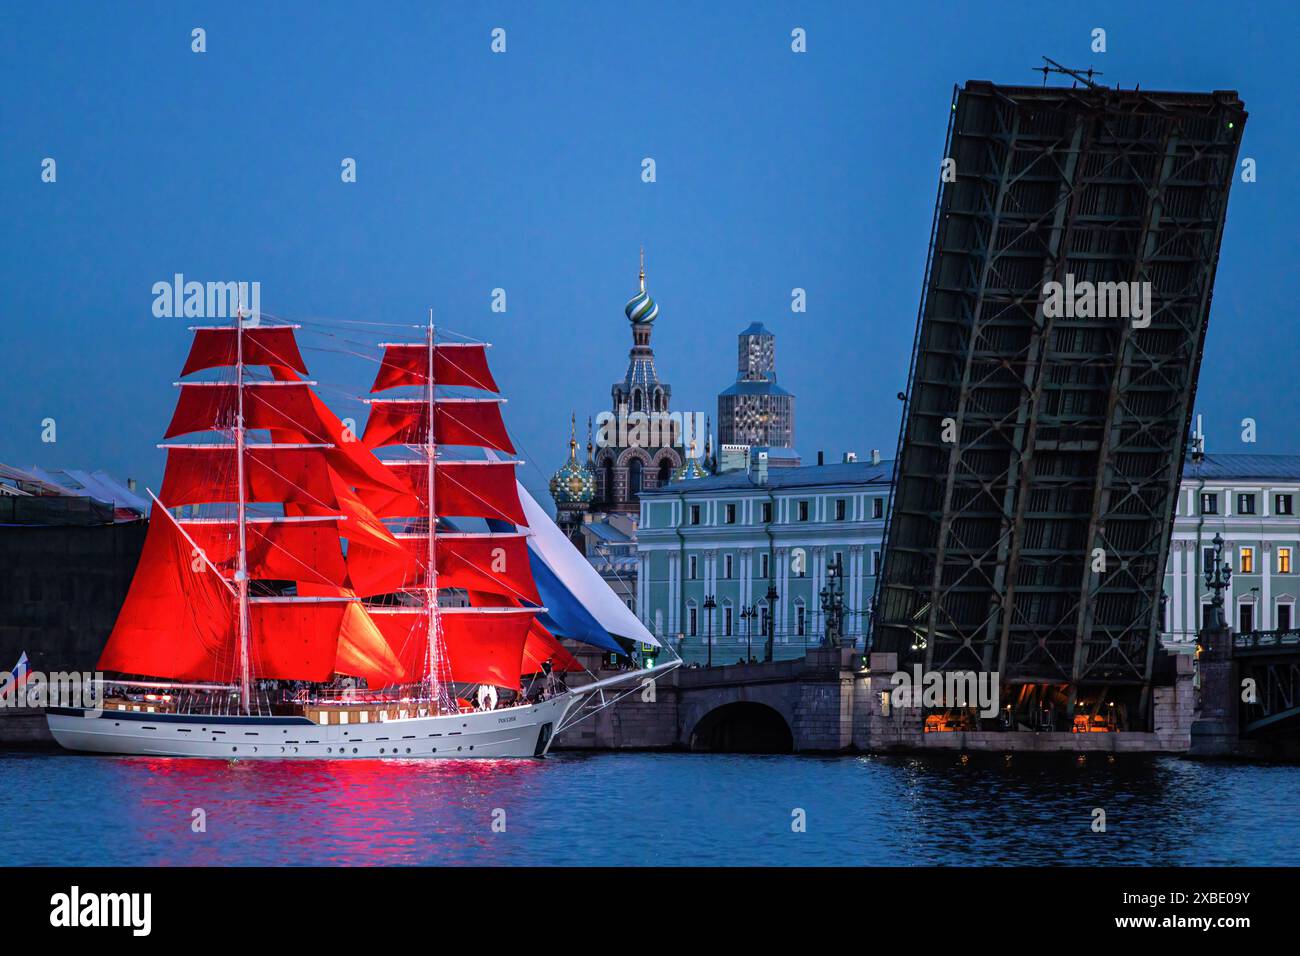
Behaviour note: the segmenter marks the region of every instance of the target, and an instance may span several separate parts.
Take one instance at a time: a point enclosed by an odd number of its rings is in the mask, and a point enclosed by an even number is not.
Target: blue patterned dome
[[[670,481],[675,482],[711,477],[711,473],[701,460],[695,456],[695,442],[692,438],[689,456],[680,467],[673,472]]]
[[[671,481],[675,482],[692,480],[710,477],[710,473],[698,458],[690,458],[672,474]]]
[[[648,325],[654,321],[658,314],[659,310],[657,303],[646,291],[645,283],[644,255],[642,251],[642,259],[639,279],[640,285],[640,291],[625,305],[625,314],[630,322],[636,325]]]
[[[579,464],[576,458],[577,441],[571,434],[569,460],[550,478],[549,491],[557,505],[588,504],[595,498],[595,478],[591,470]]]

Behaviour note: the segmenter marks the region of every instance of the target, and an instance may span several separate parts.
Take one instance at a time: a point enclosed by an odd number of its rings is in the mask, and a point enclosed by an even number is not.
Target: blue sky
[[[189,343],[185,320],[153,317],[151,285],[172,277],[260,280],[263,311],[296,319],[419,323],[433,306],[441,325],[489,342],[509,424],[530,464],[521,477],[537,492],[564,458],[571,408],[582,418],[606,408],[632,343],[622,306],[635,291],[638,247],[646,246],[650,290],[662,307],[653,342],[677,409],[715,411],[717,395],[735,376],[735,334],[757,319],[777,334],[780,382],[798,395],[797,445],[805,457],[894,446],[952,84],[974,79],[1033,84],[1040,55],[1104,72],[1103,82],[1167,89],[1238,89],[1250,113],[1242,153],[1258,160],[1258,183],[1234,185],[1198,399],[1212,451],[1299,452],[1300,344],[1290,279],[1300,188],[1294,169],[1297,117],[1294,47],[1298,15],[1284,5],[1078,4],[438,4],[61,4],[8,2],[0,16],[0,278],[2,290],[0,462],[104,469],[157,484],[175,380]],[[303,336],[313,376],[353,394],[367,389],[374,367],[337,340]],[[1242,445],[1239,421],[1258,419],[1258,444]],[[808,312],[790,312],[791,288],[807,289]],[[808,53],[790,52],[792,28],[807,30]],[[340,182],[342,158],[357,159],[358,182]],[[42,158],[57,159],[57,183],[40,182]],[[353,340],[392,338],[392,330],[354,328]],[[190,52],[192,28],[207,30],[207,53]],[[1090,52],[1092,28],[1107,30],[1107,53]],[[56,419],[58,442],[41,443],[41,420]],[[491,312],[491,289],[506,289],[508,312]],[[489,51],[494,27],[506,29],[507,53]],[[656,159],[657,183],[641,182],[642,158]]]

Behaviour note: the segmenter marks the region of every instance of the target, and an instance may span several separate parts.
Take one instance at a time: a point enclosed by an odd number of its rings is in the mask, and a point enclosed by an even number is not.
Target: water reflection
[[[221,761],[28,754],[0,756],[0,864],[124,865],[378,864],[967,865],[973,864],[1294,865],[1300,828],[1291,807],[1300,788],[1300,767],[1199,764],[1170,758],[1092,757],[1084,765],[1061,759],[983,758],[782,757],[669,754],[560,755],[544,761]],[[1106,833],[1092,832],[1094,807],[1106,811]],[[196,808],[206,813],[206,833],[191,829]],[[802,809],[807,832],[791,829],[792,815]],[[505,832],[493,832],[494,811],[504,811]]]

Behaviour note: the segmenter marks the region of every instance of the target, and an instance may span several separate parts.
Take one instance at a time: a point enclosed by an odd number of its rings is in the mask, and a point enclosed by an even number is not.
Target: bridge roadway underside
[[[609,708],[583,720],[556,739],[555,750],[684,750],[714,752],[913,752],[934,750],[1007,752],[1130,752],[1185,753],[1190,745],[1190,729],[1195,716],[1190,657],[1181,660],[1174,686],[1156,688],[1152,731],[1074,734],[1055,732],[923,732],[920,709],[886,707],[883,697],[898,666],[894,654],[871,654],[868,669],[861,666],[861,656],[848,649],[816,649],[800,660],[710,668],[678,669],[649,687],[640,688]]]

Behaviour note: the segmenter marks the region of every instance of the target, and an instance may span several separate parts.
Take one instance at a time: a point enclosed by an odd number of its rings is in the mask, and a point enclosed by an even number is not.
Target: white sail
[[[539,505],[522,484],[517,482],[520,499],[532,535],[528,544],[565,586],[606,631],[617,636],[657,647],[660,643],[615,593]]]

